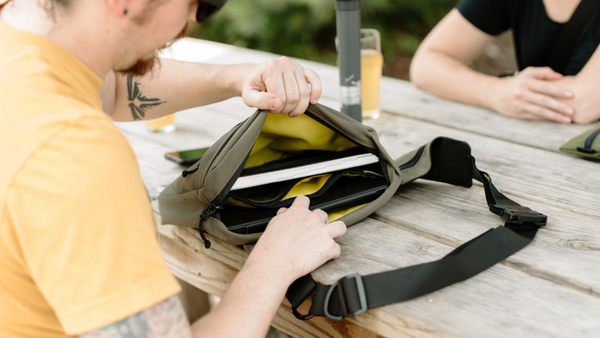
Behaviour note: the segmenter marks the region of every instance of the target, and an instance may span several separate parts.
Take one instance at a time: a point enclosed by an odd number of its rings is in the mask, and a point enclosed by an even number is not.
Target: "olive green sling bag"
[[[383,205],[398,191],[400,186],[420,178],[470,187],[474,178],[483,183],[489,210],[505,218],[505,226],[494,228],[461,246],[437,261],[367,276],[352,274],[331,285],[320,284],[307,275],[293,283],[286,295],[297,318],[306,320],[316,314],[341,321],[343,317],[360,314],[370,308],[415,298],[468,278],[485,270],[516,252],[531,242],[539,227],[546,224],[546,216],[522,206],[506,197],[496,188],[488,174],[477,169],[467,143],[441,137],[397,159],[393,159],[381,145],[375,130],[325,106],[310,105],[304,115],[291,119],[285,115],[258,111],[232,129],[211,146],[200,161],[189,168],[159,195],[159,206],[163,223],[198,229],[207,250],[211,245],[204,232],[233,245],[254,244],[279,208],[289,206],[297,195],[307,195],[311,200],[311,210],[322,209],[328,213],[329,221],[342,220],[348,227],[365,218]],[[317,165],[319,171],[264,184],[239,187],[241,181],[255,183],[273,174]],[[370,159],[367,163],[341,169],[337,166],[351,158]],[[296,308],[312,295],[312,306],[309,314],[299,314]]]
[[[600,121],[595,127],[570,140],[561,146],[560,149],[561,151],[572,154],[590,158],[600,159]]]

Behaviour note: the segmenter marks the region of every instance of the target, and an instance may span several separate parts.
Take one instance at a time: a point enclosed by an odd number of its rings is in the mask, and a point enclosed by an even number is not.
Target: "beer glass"
[[[171,114],[163,117],[146,121],[147,128],[153,132],[166,133],[174,131],[176,129],[175,122],[175,114]]]
[[[380,35],[378,31],[374,29],[360,29],[361,37],[360,41],[361,47],[361,70],[362,92],[362,115],[363,119],[377,119],[380,115],[380,82],[382,74],[383,60],[380,43]]]

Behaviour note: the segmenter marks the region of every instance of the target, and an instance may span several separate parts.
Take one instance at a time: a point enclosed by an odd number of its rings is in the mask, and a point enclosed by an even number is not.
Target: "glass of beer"
[[[383,59],[380,42],[380,35],[378,31],[374,29],[360,29],[361,37],[360,41],[361,47],[361,71],[362,93],[362,115],[363,119],[377,119],[380,115],[380,82],[382,74]]]
[[[175,114],[171,114],[163,117],[146,121],[147,128],[152,132],[165,133],[171,132],[176,129],[175,122]]]

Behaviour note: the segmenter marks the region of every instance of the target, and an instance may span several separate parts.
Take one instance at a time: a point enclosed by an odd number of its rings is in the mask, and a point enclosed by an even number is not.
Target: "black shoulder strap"
[[[596,0],[582,0],[569,21],[563,28],[557,37],[550,51],[547,64],[555,71],[564,74],[569,61],[571,58],[582,31],[585,27],[590,19],[600,8],[600,1]]]
[[[360,314],[371,308],[408,300],[416,298],[469,278],[485,270],[508,257],[526,246],[532,241],[539,227],[546,225],[547,217],[513,201],[501,193],[496,187],[488,174],[477,169],[468,144],[447,138],[439,138],[396,161],[403,173],[408,173],[413,176],[407,181],[411,181],[419,177],[468,187],[472,185],[472,178],[483,183],[489,210],[505,218],[505,226],[492,229],[458,247],[440,260],[390,271],[364,276],[357,274],[348,275],[332,285],[319,284],[309,274],[292,283],[286,295],[292,306],[292,311],[297,318],[305,320],[315,315],[328,317],[335,320]],[[304,315],[298,313],[297,308],[312,295],[312,305],[308,314]]]

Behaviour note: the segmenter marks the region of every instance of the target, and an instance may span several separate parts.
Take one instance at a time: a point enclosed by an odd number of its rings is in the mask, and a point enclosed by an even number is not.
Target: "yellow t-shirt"
[[[99,96],[104,81],[76,58],[49,40],[15,29],[0,20],[0,337],[64,338],[106,326],[151,306],[179,292],[179,286],[167,268],[157,242],[152,211],[133,151],[107,115],[102,112]]]

